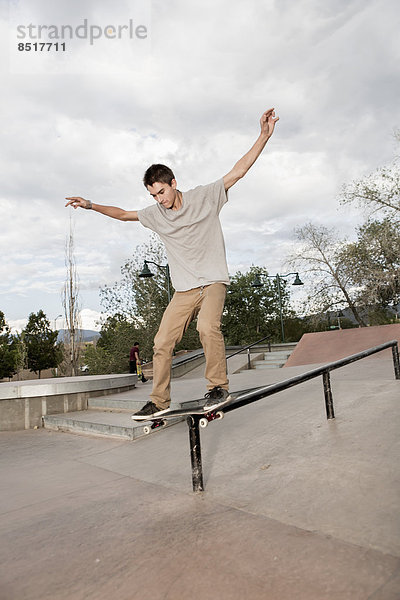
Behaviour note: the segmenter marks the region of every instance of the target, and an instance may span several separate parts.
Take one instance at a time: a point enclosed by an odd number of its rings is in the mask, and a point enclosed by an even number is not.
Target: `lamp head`
[[[153,277],[154,275],[149,269],[147,261],[144,261],[144,265],[142,270],[138,277],[140,277],[144,278]]]
[[[260,275],[257,273],[255,276],[253,283],[252,282],[251,287],[258,288],[263,286],[263,284],[261,280]]]
[[[295,280],[292,285],[296,285],[296,286],[300,285],[304,285],[302,281],[300,280],[299,275],[297,272],[296,275]]]

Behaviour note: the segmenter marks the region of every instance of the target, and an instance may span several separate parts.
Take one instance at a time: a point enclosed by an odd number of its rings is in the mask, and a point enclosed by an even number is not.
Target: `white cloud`
[[[80,313],[81,324],[83,329],[86,329],[98,331],[100,330],[100,323],[103,317],[103,316],[100,312],[89,309],[83,309]]]
[[[60,291],[65,277],[64,244],[71,210],[64,209],[64,196],[78,194],[104,204],[113,204],[133,209],[145,206],[151,201],[141,182],[143,172],[151,162],[165,162],[174,168],[181,190],[222,177],[258,136],[258,119],[264,110],[274,104],[281,119],[265,151],[246,178],[230,191],[230,201],[221,213],[231,273],[258,263],[277,273],[291,245],[293,228],[311,219],[337,228],[350,237],[355,223],[361,219],[356,210],[339,207],[336,197],[343,183],[364,175],[391,159],[393,152],[392,132],[400,123],[396,0],[358,0],[249,1],[243,4],[205,1],[201,5],[175,0],[167,3],[153,2],[150,41],[137,60],[110,39],[94,47],[83,44],[71,47],[68,69],[54,54],[49,71],[19,74],[3,61],[2,125],[0,167],[4,174],[0,194],[1,225],[0,308],[13,320],[24,319],[29,312],[43,308],[52,318],[60,312]],[[122,264],[149,235],[139,224],[122,223],[82,210],[73,211],[76,253],[83,309],[99,313],[98,286],[118,280]],[[90,0],[83,5],[75,1],[64,4],[21,0],[19,18],[28,17],[44,24],[52,18],[77,22],[84,17],[100,23],[123,22],[133,14],[136,4],[124,1],[109,6]],[[9,32],[12,50],[15,32],[3,17],[0,33],[5,40]],[[36,59],[21,52],[18,61]]]

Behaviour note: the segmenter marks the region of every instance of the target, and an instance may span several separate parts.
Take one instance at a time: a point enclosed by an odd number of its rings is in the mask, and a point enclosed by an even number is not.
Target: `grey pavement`
[[[181,600],[185,599],[348,600],[400,600],[400,466],[400,382],[394,380],[392,360],[368,358],[331,373],[336,420],[326,421],[321,378],[313,380],[232,412],[201,431],[205,493],[192,494],[187,423],[182,422],[142,439],[130,441],[72,435],[42,429],[0,433],[0,456],[2,491],[0,498],[0,600],[62,599]],[[230,376],[232,390],[272,383],[310,369],[311,365],[267,371],[250,371]],[[177,401],[186,401],[203,394],[204,381],[191,377],[173,381],[173,394]],[[148,394],[144,386],[131,393]]]

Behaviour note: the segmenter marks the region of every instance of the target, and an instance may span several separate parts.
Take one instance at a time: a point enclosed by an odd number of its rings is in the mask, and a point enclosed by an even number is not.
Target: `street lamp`
[[[251,284],[253,288],[258,288],[263,286],[261,279],[261,277],[265,277],[275,279],[277,283],[278,294],[280,315],[281,326],[282,342],[285,343],[284,329],[283,314],[282,303],[281,284],[281,280],[286,281],[286,278],[291,275],[295,275],[295,279],[292,285],[298,286],[304,283],[300,280],[298,272],[292,272],[284,275],[278,274],[274,275],[256,274],[253,283]]]
[[[56,326],[57,319],[61,318],[64,315],[60,314],[59,315],[55,317],[54,322],[54,330],[57,330],[57,324]]]
[[[169,303],[171,299],[170,282],[170,272],[168,263],[165,265],[160,265],[152,261],[145,260],[142,270],[138,277],[146,278],[153,277],[154,275],[149,268],[148,264],[152,264],[160,269],[165,270],[166,279],[167,283],[167,287],[168,303]]]

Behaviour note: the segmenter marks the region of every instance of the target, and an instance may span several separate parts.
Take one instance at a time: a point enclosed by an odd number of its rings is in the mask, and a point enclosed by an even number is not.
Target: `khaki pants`
[[[225,348],[223,336],[220,330],[221,319],[226,293],[226,285],[221,283],[216,283],[200,288],[196,288],[183,292],[176,292],[163,315],[158,332],[154,340],[153,371],[153,388],[151,396],[153,403],[162,410],[170,406],[170,388],[172,355],[174,347],[181,339],[191,322],[197,317],[197,328],[204,351],[206,360],[205,376],[208,380],[208,389],[219,386],[228,390],[228,382],[226,368]]]

